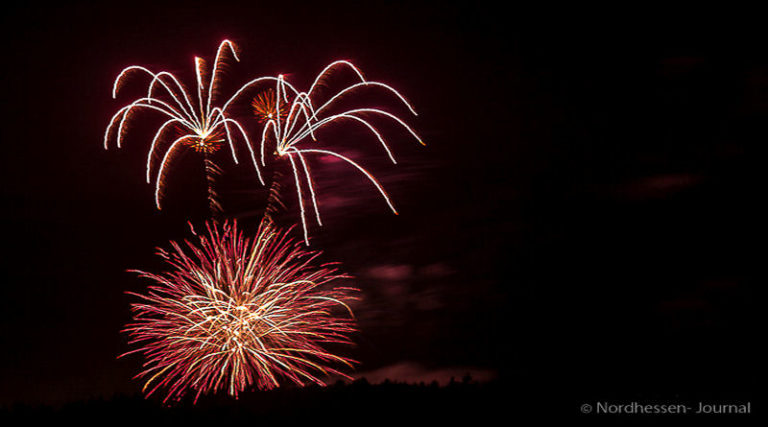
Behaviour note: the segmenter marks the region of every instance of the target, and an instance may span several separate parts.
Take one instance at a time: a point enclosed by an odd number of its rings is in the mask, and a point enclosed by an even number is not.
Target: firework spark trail
[[[282,174],[276,169],[273,173],[272,181],[268,193],[266,207],[264,211],[263,221],[267,221],[274,222],[274,218],[279,211],[287,209],[282,201],[281,196],[282,185],[279,183],[282,178]]]
[[[338,121],[346,120],[361,124],[375,136],[392,162],[397,163],[387,143],[379,131],[366,116],[380,116],[394,121],[410,133],[420,144],[425,145],[418,135],[402,119],[391,113],[377,108],[360,108],[347,110],[337,114],[323,114],[328,110],[341,98],[361,88],[370,87],[382,89],[394,95],[415,115],[417,114],[409,102],[395,89],[383,83],[366,80],[360,70],[348,61],[336,61],[327,66],[315,79],[307,92],[300,92],[281,75],[274,79],[276,87],[275,91],[264,92],[253,100],[254,112],[260,122],[264,123],[260,148],[262,166],[266,165],[266,145],[271,136],[276,146],[275,153],[280,158],[288,158],[294,178],[305,243],[309,246],[307,218],[306,220],[305,195],[312,206],[317,224],[322,225],[315,189],[306,158],[309,155],[325,155],[332,156],[349,164],[362,173],[376,187],[394,214],[397,212],[390,198],[379,182],[364,168],[350,158],[329,150],[306,148],[306,144],[317,143],[315,134],[319,129]],[[360,81],[341,89],[321,105],[316,106],[313,100],[313,93],[325,78],[334,70],[342,67],[350,69]],[[242,87],[240,91],[264,82],[266,78],[254,79]],[[232,99],[237,98],[242,93],[238,91]]]
[[[161,209],[162,192],[168,164],[172,158],[172,153],[182,145],[193,147],[197,151],[210,154],[218,150],[221,144],[226,142],[229,146],[234,163],[239,163],[232,133],[237,132],[243,138],[249,151],[253,165],[263,185],[263,180],[257,160],[248,136],[241,124],[225,112],[226,107],[215,106],[216,88],[219,81],[218,77],[225,52],[229,51],[236,61],[240,61],[234,44],[228,40],[224,40],[219,46],[209,78],[206,82],[205,61],[195,56],[196,90],[191,94],[172,73],[164,71],[155,73],[146,68],[134,65],[124,68],[116,79],[113,86],[113,99],[128,75],[137,72],[145,73],[151,77],[146,96],[142,97],[123,107],[112,117],[104,135],[104,148],[108,149],[111,135],[115,135],[116,144],[119,149],[126,131],[125,126],[132,115],[137,111],[146,109],[161,113],[168,119],[159,127],[153,138],[148,152],[146,166],[146,179],[149,184],[152,180],[153,162],[159,147],[171,130],[175,130],[175,139],[167,147],[162,155],[155,179],[155,201],[157,208]],[[234,100],[230,98],[223,106],[227,106]],[[197,97],[197,106],[192,105]],[[215,205],[211,205],[211,210],[215,211]]]
[[[204,153],[204,158],[206,174],[207,188],[209,207],[211,214],[214,219],[221,215],[223,209],[221,205],[218,201],[218,195],[215,189],[215,183],[216,177],[221,175],[221,170],[213,161],[209,156],[208,153]]]
[[[225,389],[232,397],[254,385],[260,389],[269,389],[279,386],[281,378],[301,385],[312,383],[324,385],[321,376],[334,375],[348,376],[333,366],[352,368],[353,360],[332,353],[323,347],[330,343],[350,343],[349,335],[355,331],[355,320],[348,305],[357,289],[332,286],[335,282],[349,277],[339,273],[335,264],[317,264],[318,252],[310,252],[288,237],[289,230],[279,231],[265,220],[253,240],[243,237],[236,223],[219,226],[213,222],[207,225],[207,235],[198,235],[199,244],[186,242],[187,250],[173,241],[171,252],[159,251],[171,269],[161,275],[138,271],[141,276],[155,281],[146,295],[137,295],[142,302],[133,304],[134,320],[123,330],[132,336],[131,343],[141,347],[123,355],[140,352],[146,357],[145,370],[136,377],[148,378],[144,387],[148,396],[161,388],[167,389],[166,401],[180,399],[189,392],[195,392],[195,403],[200,395]]]

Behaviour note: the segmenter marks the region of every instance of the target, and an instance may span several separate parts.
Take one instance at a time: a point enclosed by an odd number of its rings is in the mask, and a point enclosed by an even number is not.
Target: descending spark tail
[[[282,175],[279,171],[275,170],[269,190],[264,216],[262,219],[270,224],[274,224],[274,217],[281,211],[286,209],[280,195],[282,190],[282,186],[280,183]]]
[[[213,218],[217,218],[223,213],[223,209],[219,201],[218,193],[216,192],[215,187],[216,178],[221,175],[222,171],[215,163],[207,153],[204,159],[208,199],[209,209]]]

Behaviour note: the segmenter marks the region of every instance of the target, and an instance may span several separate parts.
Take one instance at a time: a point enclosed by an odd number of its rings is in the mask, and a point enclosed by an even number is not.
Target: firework
[[[269,389],[279,386],[281,380],[303,385],[310,383],[325,385],[321,377],[329,375],[349,376],[337,369],[353,367],[354,360],[333,354],[325,348],[330,343],[350,343],[349,335],[355,330],[355,323],[348,303],[356,298],[352,296],[356,289],[335,286],[335,282],[349,277],[339,273],[335,264],[316,265],[319,252],[310,252],[288,237],[289,230],[280,231],[264,220],[254,239],[244,238],[236,223],[219,226],[212,223],[207,224],[207,235],[198,235],[199,245],[186,241],[187,249],[172,241],[172,252],[159,251],[171,269],[161,274],[138,272],[141,276],[155,281],[146,295],[137,295],[142,301],[133,305],[133,322],[124,329],[132,338],[130,344],[140,347],[125,354],[140,352],[146,357],[145,370],[136,376],[147,379],[143,389],[149,395],[162,388],[168,391],[164,401],[179,399],[188,393],[195,393],[195,403],[200,395],[225,389],[233,396],[254,385],[260,389]]]
[[[280,120],[285,120],[287,113],[287,106],[284,104],[278,104],[275,93],[272,89],[268,89],[255,96],[252,102],[253,113],[261,123],[265,123],[279,116]]]
[[[259,177],[263,182],[254,151],[242,125],[226,113],[224,108],[215,105],[215,101],[220,71],[225,53],[229,51],[236,61],[239,61],[234,44],[228,40],[224,40],[219,46],[209,77],[206,81],[205,60],[195,56],[196,90],[191,94],[172,73],[164,71],[155,73],[142,66],[133,65],[123,69],[114,82],[113,91],[113,99],[117,97],[117,92],[128,75],[138,72],[147,74],[151,78],[146,95],[121,108],[111,119],[104,136],[104,146],[106,150],[109,146],[110,137],[115,133],[116,145],[120,149],[129,118],[136,112],[142,110],[152,110],[166,116],[167,120],[160,126],[153,137],[147,157],[146,168],[146,181],[151,184],[156,155],[161,159],[155,176],[155,201],[157,208],[161,209],[161,200],[164,179],[168,165],[175,151],[182,146],[187,146],[207,156],[215,152],[225,143],[229,145],[233,160],[237,165],[238,159],[232,136],[234,128],[242,137],[251,155],[251,159]],[[166,146],[164,152],[158,156],[161,144]],[[164,144],[165,139],[173,141],[169,144]],[[173,138],[168,138],[169,134],[173,134]]]
[[[264,123],[260,147],[260,155],[262,166],[266,166],[266,146],[268,142],[275,144],[275,155],[281,159],[287,159],[292,168],[304,235],[305,244],[309,245],[307,220],[305,209],[305,193],[308,193],[308,198],[313,208],[317,224],[321,226],[322,222],[312,179],[306,158],[311,155],[322,155],[333,156],[354,167],[372,183],[382,196],[393,213],[397,212],[390,198],[380,183],[367,170],[351,159],[334,151],[325,149],[311,148],[317,141],[315,134],[320,129],[329,125],[346,120],[361,124],[374,135],[392,162],[397,163],[386,141],[369,119],[373,116],[379,116],[398,123],[420,143],[424,144],[418,135],[400,118],[394,114],[377,108],[358,108],[336,113],[329,113],[339,99],[366,87],[381,89],[394,95],[415,115],[417,114],[411,105],[400,93],[390,86],[380,82],[366,80],[361,71],[348,61],[336,61],[327,66],[316,78],[307,92],[300,92],[281,75],[272,79],[263,77],[253,80],[245,85],[233,96],[233,100],[245,90],[256,86],[268,80],[275,80],[275,91],[269,90],[254,98],[253,106],[255,115],[260,122]],[[339,90],[322,104],[315,103],[315,91],[326,80],[330,73],[339,68],[346,68],[352,71],[357,82]]]

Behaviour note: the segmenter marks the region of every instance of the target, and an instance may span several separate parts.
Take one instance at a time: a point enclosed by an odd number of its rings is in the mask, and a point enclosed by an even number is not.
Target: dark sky
[[[146,287],[128,268],[159,269],[153,248],[188,237],[187,219],[198,224],[205,218],[205,198],[200,159],[192,153],[180,157],[169,178],[165,211],[157,211],[143,169],[153,121],[132,128],[122,150],[103,151],[102,136],[111,115],[131,97],[111,99],[111,82],[123,67],[134,64],[168,70],[191,83],[194,55],[211,59],[219,42],[226,37],[238,44],[242,62],[229,64],[222,92],[235,89],[250,76],[283,73],[304,88],[327,63],[342,58],[351,60],[371,78],[392,84],[413,102],[420,117],[408,120],[428,144],[422,148],[397,128],[386,128],[400,165],[388,165],[372,140],[367,148],[341,147],[370,168],[391,193],[401,215],[393,217],[366,182],[347,170],[317,164],[318,186],[326,226],[313,231],[314,245],[357,277],[366,300],[358,309],[362,330],[350,354],[362,362],[359,372],[382,371],[402,381],[465,371],[511,380],[525,378],[560,386],[584,383],[671,392],[682,384],[703,383],[730,390],[752,385],[757,363],[755,314],[762,304],[755,297],[757,206],[763,194],[757,149],[768,139],[768,60],[765,35],[747,21],[703,21],[689,15],[618,13],[609,21],[601,18],[603,11],[508,11],[483,3],[364,2],[308,4],[281,2],[185,2],[145,6],[141,1],[106,5],[16,6],[3,15],[2,113],[3,297],[0,301],[0,402],[56,402],[140,391],[141,383],[130,380],[142,364],[140,358],[115,359],[128,348],[120,329],[130,319],[128,292]],[[251,225],[266,196],[248,167],[223,163],[222,196],[228,214]],[[283,224],[297,223],[295,201],[288,199]]]

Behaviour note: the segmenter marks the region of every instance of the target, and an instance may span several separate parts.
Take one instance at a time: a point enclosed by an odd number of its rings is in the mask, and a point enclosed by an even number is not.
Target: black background
[[[144,182],[144,159],[153,121],[133,126],[122,150],[102,149],[103,132],[112,114],[131,97],[110,98],[112,80],[123,67],[134,64],[171,71],[191,83],[194,55],[211,59],[221,39],[237,42],[242,61],[228,65],[229,91],[250,76],[283,73],[302,87],[326,64],[341,57],[354,61],[370,78],[393,84],[413,102],[420,117],[407,119],[428,144],[421,147],[395,128],[387,128],[400,165],[389,167],[374,146],[354,152],[383,181],[401,212],[393,217],[367,184],[350,172],[329,173],[318,181],[326,227],[313,230],[313,242],[357,277],[364,296],[358,347],[350,351],[365,372],[409,362],[427,371],[449,369],[491,373],[504,391],[532,385],[568,401],[552,411],[576,412],[575,403],[592,399],[701,397],[731,401],[750,398],[758,371],[757,285],[758,207],[763,197],[760,147],[768,138],[768,62],[765,31],[746,17],[689,10],[509,9],[487,3],[365,2],[336,3],[194,2],[154,4],[140,2],[11,6],[3,15],[2,112],[2,263],[0,403],[51,404],[140,392],[139,358],[115,359],[129,348],[119,329],[130,319],[128,291],[140,291],[146,285],[126,268],[158,269],[153,248],[188,236],[187,219],[199,225],[206,213],[200,158],[186,154],[173,166],[164,211],[155,210],[152,187]],[[230,215],[252,222],[264,204],[265,189],[255,184],[251,168],[224,163],[223,199]],[[290,190],[284,224],[298,222]],[[323,195],[344,195],[341,206],[323,205]]]

